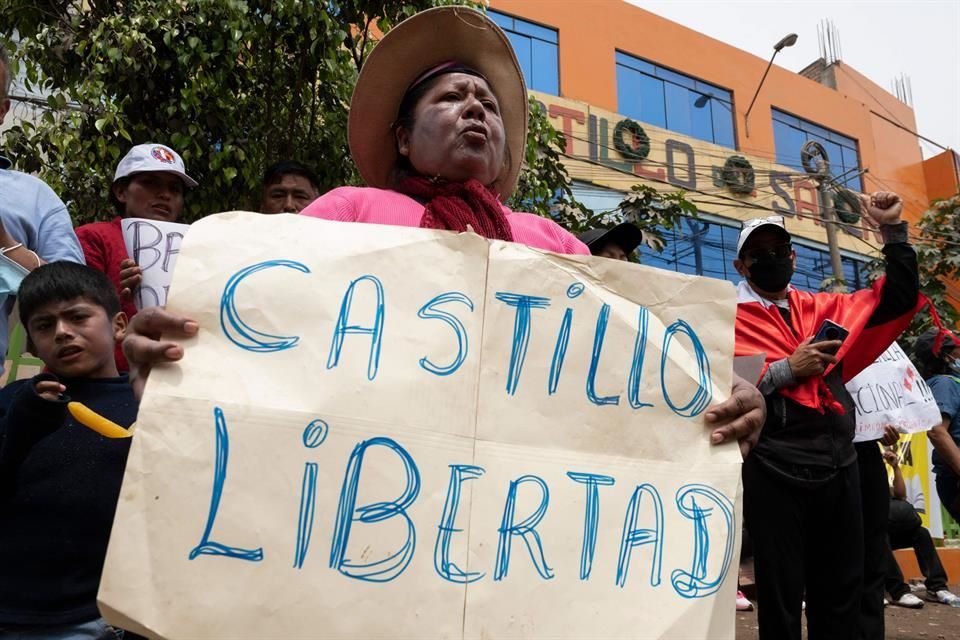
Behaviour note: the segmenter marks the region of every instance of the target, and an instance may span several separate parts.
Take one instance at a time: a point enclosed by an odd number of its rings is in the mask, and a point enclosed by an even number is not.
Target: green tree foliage
[[[563,163],[561,149],[565,148],[565,136],[553,127],[542,104],[534,98],[529,97],[528,136],[524,159],[516,191],[506,204],[515,210],[528,212],[552,218],[574,234],[596,226],[596,216],[576,199],[572,191],[569,175]]]
[[[356,75],[374,39],[373,25],[384,31],[403,18],[431,5],[451,3],[443,0],[325,0],[319,3],[290,0],[0,0],[3,36],[19,33],[18,64],[23,66],[30,89],[46,97],[37,122],[24,121],[6,133],[5,145],[22,171],[37,172],[67,201],[77,223],[110,216],[107,192],[117,162],[132,144],[153,141],[167,143],[178,151],[201,186],[189,195],[186,216],[189,221],[210,212],[255,206],[263,168],[277,159],[294,158],[316,169],[324,189],[358,181],[346,144],[347,107]]]
[[[643,243],[659,253],[666,246],[662,231],[678,228],[683,217],[697,217],[698,210],[695,204],[686,199],[685,192],[659,192],[647,184],[638,184],[633,186],[619,206],[619,210],[624,220],[632,222],[643,231]]]
[[[911,241],[917,253],[919,269],[921,290],[932,302],[944,325],[956,331],[960,329],[960,300],[948,296],[946,282],[960,282],[960,193],[951,198],[934,202],[916,225],[910,225]],[[898,341],[908,354],[912,354],[916,338],[933,325],[930,315],[925,311],[921,311]],[[883,274],[883,260],[875,260],[870,266],[871,277],[875,279]]]
[[[42,96],[39,119],[22,121],[5,133],[4,148],[15,157],[17,169],[40,174],[67,203],[77,224],[112,216],[107,193],[116,163],[132,145],[149,141],[167,143],[179,152],[201,186],[188,195],[186,221],[214,212],[256,206],[263,168],[279,159],[296,159],[316,169],[323,190],[360,182],[345,141],[348,106],[356,76],[377,36],[402,19],[429,6],[465,4],[456,0],[326,0],[317,3],[294,0],[91,0],[0,0],[0,39],[19,34],[15,64],[24,71],[29,90]],[[575,233],[624,216],[650,229],[670,217],[670,207],[657,209],[654,216],[640,215],[640,208],[659,200],[651,189],[639,202],[632,193],[622,211],[594,214],[575,199],[562,159],[564,136],[551,125],[541,104],[531,99],[528,142],[518,189],[509,204],[516,209],[552,217]]]

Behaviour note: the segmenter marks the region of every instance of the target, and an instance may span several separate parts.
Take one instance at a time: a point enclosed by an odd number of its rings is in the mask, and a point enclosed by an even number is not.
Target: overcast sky
[[[944,146],[960,151],[960,0],[808,0],[804,2],[767,0],[627,0],[640,7],[765,59],[769,59],[774,43],[791,31],[799,34],[798,43],[778,53],[775,64],[796,72],[819,57],[817,26],[823,19],[829,19],[838,28],[843,60],[892,94],[891,80],[903,73],[910,78],[918,132]],[[925,157],[936,155],[941,149],[920,141]]]

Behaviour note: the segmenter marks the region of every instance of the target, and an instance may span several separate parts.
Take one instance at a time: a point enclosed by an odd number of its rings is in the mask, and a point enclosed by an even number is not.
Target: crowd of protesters
[[[155,141],[134,146],[117,165],[109,191],[115,218],[73,229],[65,206],[41,180],[10,169],[10,161],[0,156],[0,267],[3,271],[0,334],[6,340],[6,322],[16,297],[31,351],[45,363],[44,373],[30,380],[13,381],[0,391],[0,540],[0,637],[122,638],[99,617],[95,595],[130,440],[106,440],[89,430],[77,428],[67,402],[77,399],[124,429],[135,421],[141,387],[152,365],[184,358],[179,340],[197,332],[197,323],[156,307],[137,312],[131,295],[143,278],[139,267],[126,253],[119,220],[132,217],[177,222],[190,189],[197,186],[176,150]],[[916,256],[909,244],[899,196],[884,192],[863,197],[862,210],[883,233],[885,276],[876,287],[848,294],[803,292],[789,285],[797,258],[782,216],[760,218],[744,222],[733,265],[740,275],[735,351],[739,355],[767,354],[761,378],[748,382],[736,376],[732,397],[705,414],[714,444],[738,440],[743,453],[744,517],[754,552],[760,637],[799,640],[804,605],[810,638],[882,638],[885,588],[897,604],[913,605],[890,548],[915,547],[933,600],[952,603],[943,570],[915,518],[898,516],[902,499],[895,481],[892,499],[878,443],[853,444],[855,408],[843,384],[874,361],[906,327],[920,306]],[[294,213],[333,220],[463,231],[561,253],[629,260],[644,238],[629,222],[575,237],[550,219],[510,210],[501,204],[515,188],[526,141],[527,93],[510,44],[499,29],[479,13],[445,8],[426,11],[398,25],[374,48],[359,77],[350,108],[350,150],[366,187],[341,187],[323,194],[311,169],[288,159],[265,170],[259,210],[264,213]],[[941,328],[919,342],[917,355],[944,418],[931,433],[939,497],[955,517],[960,517],[960,346],[951,332]],[[9,107],[9,60],[0,49],[0,124]],[[844,335],[822,334],[825,320],[841,326]]]

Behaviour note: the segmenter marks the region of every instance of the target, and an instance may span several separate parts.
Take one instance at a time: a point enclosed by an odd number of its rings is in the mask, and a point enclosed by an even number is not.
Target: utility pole
[[[829,191],[830,178],[829,171],[829,157],[824,147],[816,141],[807,141],[803,146],[801,152],[801,162],[806,172],[812,176],[818,183],[818,198],[822,221],[825,227],[834,283],[833,290],[839,292],[846,292],[845,277],[839,248],[837,227],[838,221]]]
[[[837,229],[838,219],[832,203],[832,198],[828,191],[829,177],[819,180],[818,189],[822,219],[825,225],[828,246],[833,274],[835,281],[833,290],[839,292],[846,292],[845,275],[843,269],[841,256],[838,241]]]

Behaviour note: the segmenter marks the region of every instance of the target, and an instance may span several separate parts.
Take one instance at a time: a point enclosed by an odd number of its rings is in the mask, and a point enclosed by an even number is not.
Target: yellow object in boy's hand
[[[133,435],[131,430],[126,429],[111,421],[90,409],[83,404],[78,402],[68,402],[67,407],[72,416],[81,424],[94,431],[108,438],[128,438]]]

